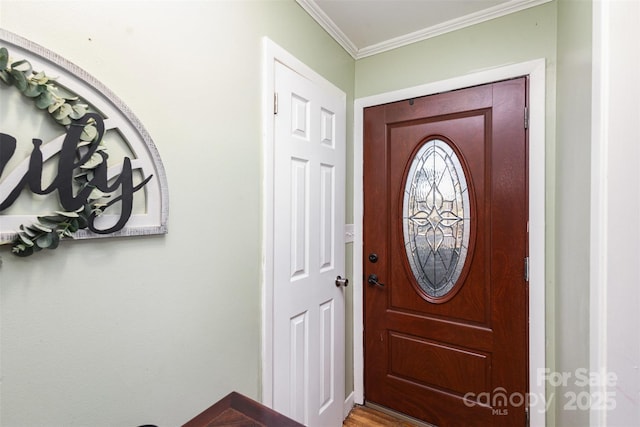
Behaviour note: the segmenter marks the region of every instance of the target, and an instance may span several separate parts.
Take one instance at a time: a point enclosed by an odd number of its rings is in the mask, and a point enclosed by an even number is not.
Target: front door
[[[526,280],[527,235],[527,134],[526,127],[527,79],[522,78],[368,108],[364,111],[364,233],[365,401],[372,402],[439,426],[526,426],[528,379],[528,284]]]
[[[344,287],[348,282],[337,278],[344,276],[345,260],[344,236],[346,105],[344,93],[327,82],[318,83],[277,62],[275,66],[275,88],[277,96],[277,111],[274,117],[274,253],[273,318],[274,326],[273,349],[273,399],[274,409],[308,426],[339,426],[343,419],[345,367],[344,348]]]

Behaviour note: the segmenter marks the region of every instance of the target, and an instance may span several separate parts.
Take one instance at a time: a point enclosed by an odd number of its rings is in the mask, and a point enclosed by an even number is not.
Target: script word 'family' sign
[[[14,252],[48,246],[65,236],[76,238],[162,234],[167,232],[168,192],[164,168],[155,145],[142,125],[121,100],[102,84],[77,66],[44,48],[0,28],[0,153],[0,243],[14,241]],[[48,232],[54,239],[40,236]],[[41,239],[37,242],[31,241],[34,236]]]

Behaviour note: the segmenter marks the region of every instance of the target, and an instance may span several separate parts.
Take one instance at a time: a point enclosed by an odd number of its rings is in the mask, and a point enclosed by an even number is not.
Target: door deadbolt
[[[368,257],[369,261],[372,263],[376,263],[378,260],[378,255],[375,253],[371,253]]]

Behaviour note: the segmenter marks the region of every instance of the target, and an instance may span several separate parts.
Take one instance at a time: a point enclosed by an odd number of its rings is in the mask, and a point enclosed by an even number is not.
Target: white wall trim
[[[299,5],[349,53],[355,59],[359,59],[391,50],[477,24],[543,4],[552,0],[511,0],[486,9],[400,36],[368,46],[358,47],[351,40],[317,4],[315,0],[296,0]]]
[[[358,49],[355,58],[359,59],[395,49],[401,47],[454,31],[468,27],[526,9],[546,3],[552,0],[512,0],[475,13],[470,14],[395,38],[369,46]]]
[[[358,48],[340,28],[335,23],[318,5],[314,0],[295,0],[319,25],[355,59],[357,59]]]
[[[351,411],[355,405],[355,396],[354,392],[351,392],[346,398],[344,404],[343,420],[344,419],[346,419]]]
[[[273,98],[275,90],[275,66],[276,58],[283,55],[279,47],[266,37],[263,39],[262,78],[262,140],[263,150],[262,215],[262,237],[261,306],[262,312],[261,335],[262,339],[261,348],[261,402],[269,407],[273,407],[273,273],[274,221],[273,208],[274,192],[273,188],[274,178],[274,124],[272,119],[273,107]]]
[[[530,392],[538,397],[546,396],[545,383],[538,379],[538,369],[546,369],[545,316],[545,133],[546,66],[544,58],[531,61],[503,66],[424,85],[356,99],[354,109],[354,241],[353,249],[354,321],[354,393],[355,403],[360,404],[364,403],[363,292],[362,270],[363,256],[363,111],[366,107],[458,89],[526,75],[530,76],[529,179],[529,218],[530,222],[529,245],[530,264],[529,301],[530,325],[529,337]],[[545,426],[544,399],[539,399],[539,406],[531,409],[531,426]]]
[[[637,76],[640,71],[640,3],[636,1],[593,1],[593,29],[591,161],[590,322],[590,371],[601,380],[591,382],[590,394],[593,402],[600,401],[604,404],[591,406],[590,425],[599,427],[640,425],[640,373],[637,366],[640,355],[640,344],[638,303],[640,299],[640,268],[637,261],[640,257],[640,226],[638,222],[640,215],[640,130],[637,125],[640,120],[640,83]]]
[[[603,225],[608,223],[607,206],[607,170],[608,158],[607,139],[608,129],[609,71],[607,47],[609,43],[608,10],[608,2],[594,2],[593,6],[592,75],[592,131],[591,154],[591,216],[590,239],[590,369],[592,373],[606,374],[607,368],[607,276],[607,263],[608,251],[606,229]],[[606,426],[606,411],[590,409],[590,425],[594,427]],[[589,392],[604,396],[606,391],[606,384],[594,384]]]

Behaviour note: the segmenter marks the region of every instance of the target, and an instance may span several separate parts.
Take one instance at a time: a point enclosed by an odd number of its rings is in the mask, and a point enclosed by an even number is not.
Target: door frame
[[[353,273],[353,318],[354,402],[364,404],[364,340],[363,295],[363,120],[364,108],[405,99],[414,98],[527,75],[529,79],[529,263],[529,311],[530,317],[529,340],[529,391],[532,403],[536,397],[540,403],[530,410],[530,426],[544,426],[546,418],[543,404],[546,400],[545,382],[540,380],[539,371],[546,369],[545,344],[545,164],[545,131],[546,67],[545,58],[503,66],[432,83],[356,99],[354,105],[354,216]]]

